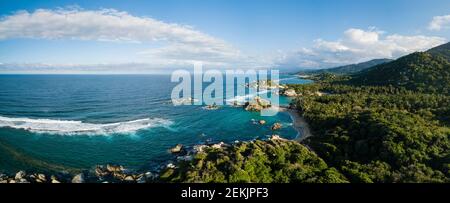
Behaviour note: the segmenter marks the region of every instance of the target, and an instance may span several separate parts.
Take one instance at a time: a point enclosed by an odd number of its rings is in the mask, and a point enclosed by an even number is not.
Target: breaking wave
[[[157,127],[168,127],[174,123],[172,121],[160,118],[147,118],[130,121],[113,123],[103,124],[85,123],[81,121],[62,120],[42,119],[20,118],[9,118],[0,116],[0,127],[7,127],[17,129],[21,129],[36,133],[66,134],[70,135],[85,134],[105,135],[110,134],[122,134],[133,133],[139,130]]]
[[[236,96],[233,98],[227,99],[226,102],[232,104],[230,103],[236,102],[240,103],[244,103],[248,101],[250,101],[255,97],[261,95],[266,94],[271,91],[267,90],[264,90],[252,94],[248,94],[240,96]]]

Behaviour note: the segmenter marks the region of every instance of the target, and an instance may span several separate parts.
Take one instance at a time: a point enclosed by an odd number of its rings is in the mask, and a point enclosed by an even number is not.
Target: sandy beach
[[[280,111],[284,111],[288,112],[291,117],[293,121],[293,127],[298,133],[295,139],[293,140],[300,142],[301,142],[307,138],[312,136],[312,134],[309,125],[305,120],[303,117],[302,118],[296,110],[283,107],[280,107]]]

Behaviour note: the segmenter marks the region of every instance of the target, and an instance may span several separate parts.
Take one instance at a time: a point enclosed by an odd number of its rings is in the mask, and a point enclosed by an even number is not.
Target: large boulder
[[[181,144],[177,144],[176,146],[171,149],[170,148],[171,153],[178,153],[182,152],[183,148],[183,145]]]
[[[282,128],[282,124],[280,123],[274,123],[271,128],[271,129],[275,131],[276,130],[278,130]]]
[[[15,180],[19,180],[25,178],[26,174],[26,172],[24,171],[20,171],[16,173],[15,176]]]
[[[96,166],[95,171],[95,175],[98,177],[102,177],[106,176],[110,174],[109,170],[105,167],[101,165],[97,165],[99,166]]]
[[[72,180],[71,182],[74,183],[84,183],[85,181],[85,177],[83,173],[81,173],[76,175],[75,175]]]
[[[107,164],[106,169],[110,172],[112,173],[117,172],[122,172],[124,170],[123,166],[110,164]]]
[[[57,177],[53,175],[49,178],[51,179],[51,183],[61,183],[57,178]]]

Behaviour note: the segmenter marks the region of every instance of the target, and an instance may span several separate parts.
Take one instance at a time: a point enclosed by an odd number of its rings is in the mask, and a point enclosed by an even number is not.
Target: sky
[[[68,73],[93,72],[145,72],[193,66],[195,62],[201,62],[204,66],[214,68],[326,68],[365,61],[378,58],[397,58],[416,51],[422,51],[450,41],[450,3],[446,0],[291,0],[206,0],[100,1],[81,0],[43,1],[17,1],[0,1],[0,72],[64,72]]]

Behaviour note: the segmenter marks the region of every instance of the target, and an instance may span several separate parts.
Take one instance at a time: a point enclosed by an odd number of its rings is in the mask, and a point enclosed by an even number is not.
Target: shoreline
[[[314,135],[311,132],[309,124],[306,121],[302,116],[301,117],[297,111],[297,110],[292,109],[284,107],[280,107],[280,110],[289,114],[292,120],[293,128],[297,131],[297,135],[293,140],[298,142],[300,143],[304,140]]]

